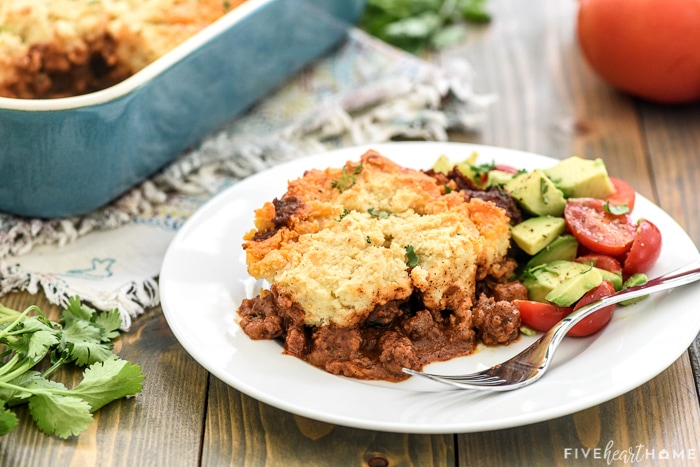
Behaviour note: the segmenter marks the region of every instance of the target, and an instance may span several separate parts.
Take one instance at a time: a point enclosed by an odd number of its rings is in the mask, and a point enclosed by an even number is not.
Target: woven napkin
[[[389,141],[393,138],[446,140],[447,129],[476,130],[492,98],[473,93],[471,71],[467,62],[457,61],[440,68],[379,41],[357,29],[352,29],[347,40],[336,50],[320,59],[290,79],[288,83],[223,128],[204,139],[199,146],[183,154],[165,169],[105,207],[83,216],[60,219],[28,219],[0,213],[0,295],[19,290],[45,294],[51,303],[65,305],[69,297],[76,295],[99,310],[118,309],[122,316],[123,330],[128,330],[134,318],[159,303],[157,276],[169,242],[190,215],[211,197],[245,177],[284,161],[340,147]]]

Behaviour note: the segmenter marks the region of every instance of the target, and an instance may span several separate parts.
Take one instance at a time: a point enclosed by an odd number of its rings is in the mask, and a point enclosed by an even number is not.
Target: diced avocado
[[[543,171],[564,194],[567,198],[584,197],[598,198],[602,199],[613,193],[615,190],[610,180],[604,163],[602,159],[589,160],[577,157],[570,157]]]
[[[623,286],[623,280],[621,272],[615,273],[599,268],[598,268],[604,280],[610,281],[613,285],[616,291],[621,290]]]
[[[457,163],[456,166],[461,173],[476,183],[477,177],[474,167],[477,165],[478,153],[474,151],[470,155],[470,156],[462,161]]]
[[[435,172],[440,173],[446,174],[451,171],[455,164],[451,162],[451,160],[445,155],[440,155],[433,165],[432,168]]]
[[[562,216],[566,204],[566,200],[563,194],[545,174],[541,169],[535,169],[535,170],[515,176],[504,185],[505,188],[518,203],[527,211],[537,216]]]
[[[494,186],[503,185],[509,181],[514,177],[513,173],[506,172],[499,170],[495,169],[489,171],[487,180],[486,185],[489,187]]]
[[[545,302],[546,295],[559,285],[571,277],[578,275],[592,267],[592,266],[571,261],[557,260],[552,262],[540,265],[525,271],[522,282],[528,290],[529,299],[534,301]]]
[[[436,172],[437,172],[446,174],[456,167],[464,175],[472,180],[475,180],[476,174],[473,168],[476,165],[478,157],[478,152],[472,152],[468,158],[456,163],[452,162],[446,155],[440,155],[431,168]]]
[[[556,238],[528,261],[525,267],[527,270],[538,265],[548,263],[557,260],[572,260],[576,257],[579,245],[578,242],[574,236],[569,234],[565,235],[561,235]]]
[[[565,221],[562,217],[542,216],[530,218],[512,227],[511,231],[511,235],[516,244],[526,253],[530,255],[535,255],[565,231],[566,227]]]
[[[546,300],[559,306],[564,307],[572,306],[575,303],[585,294],[602,283],[603,279],[599,269],[590,266],[590,269],[577,275],[571,277],[556,287],[545,296]]]
[[[574,261],[560,260],[556,260],[551,262],[539,265],[527,270],[523,273],[522,282],[528,290],[528,296],[531,301],[547,302],[546,296],[557,287],[572,277],[582,274],[591,269],[596,269],[603,280],[610,280],[618,291],[622,284],[622,276],[599,268],[595,268],[588,264],[580,263]]]
[[[642,273],[636,273],[631,276],[626,280],[624,282],[621,288],[624,289],[644,284],[649,281],[646,275]],[[636,298],[625,300],[618,304],[626,306],[639,302],[649,296],[647,295]]]

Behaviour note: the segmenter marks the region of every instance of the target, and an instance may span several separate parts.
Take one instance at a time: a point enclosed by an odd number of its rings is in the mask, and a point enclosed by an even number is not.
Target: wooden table
[[[20,427],[0,440],[1,465],[34,466],[134,465],[193,466],[233,465],[270,466],[349,465],[366,466],[431,465],[606,465],[605,459],[573,459],[565,449],[603,448],[611,440],[623,449],[640,445],[655,455],[645,464],[696,465],[700,462],[700,340],[658,377],[625,395],[579,413],[528,426],[474,434],[423,435],[386,433],[335,426],[293,415],[254,400],[211,376],[184,351],[171,332],[159,308],[135,320],[132,331],[121,338],[115,350],[124,358],[141,365],[147,378],[143,392],[138,397],[104,406],[87,432],[66,441],[44,435],[35,429],[26,410],[20,410]],[[475,66],[477,91],[498,95],[481,131],[474,134],[451,134],[452,140],[503,146],[561,158],[573,155],[604,158],[611,174],[622,177],[673,216],[697,244],[700,240],[700,202],[696,197],[700,171],[700,104],[671,107],[646,103],[615,92],[594,76],[581,57],[574,38],[576,0],[492,0],[489,4],[495,19],[491,25],[471,28],[464,42],[433,58],[438,62],[453,57],[466,57]],[[32,303],[51,308],[43,297],[12,293],[4,303],[20,309]],[[683,453],[686,459],[663,460],[663,451]]]

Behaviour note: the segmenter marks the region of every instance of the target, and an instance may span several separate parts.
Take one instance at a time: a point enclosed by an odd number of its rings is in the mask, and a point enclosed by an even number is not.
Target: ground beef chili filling
[[[376,307],[361,324],[354,326],[307,326],[304,322],[304,313],[300,306],[291,299],[278,291],[274,284],[254,298],[244,300],[238,311],[241,327],[250,338],[257,340],[277,339],[282,342],[285,353],[301,359],[330,373],[366,380],[383,380],[397,382],[409,377],[401,371],[404,367],[419,370],[429,363],[468,355],[474,352],[479,342],[489,346],[506,345],[519,339],[520,315],[514,300],[527,299],[527,289],[518,280],[512,280],[517,264],[512,258],[506,258],[501,266],[476,282],[475,302],[470,309],[463,311],[444,310],[431,312],[424,306],[419,293],[415,292],[406,300],[390,302]],[[426,171],[443,185],[453,181],[466,200],[476,197],[494,203],[505,211],[512,224],[518,223],[523,216],[509,195],[498,189],[482,190],[456,169],[446,174]],[[276,210],[271,227],[257,233],[254,240],[263,240],[272,236],[283,226],[288,224],[293,215],[304,204],[292,196],[273,201]]]
[[[93,92],[113,85],[127,78],[132,72],[118,66],[118,60],[114,38],[107,33],[85,41],[85,49],[65,49],[50,43],[41,43],[32,45],[28,52],[26,59],[17,63],[19,80],[7,86],[3,93],[11,97],[26,98],[61,98]]]
[[[416,293],[404,303],[395,301],[375,308],[362,325],[349,327],[330,326],[310,327],[304,325],[303,313],[299,306],[276,292],[275,288],[254,298],[244,300],[239,309],[241,327],[248,336],[255,340],[280,339],[283,343],[285,353],[299,358],[330,373],[366,380],[382,380],[398,382],[409,377],[401,371],[403,367],[419,370],[428,363],[447,360],[473,353],[479,341],[487,345],[507,345],[519,338],[520,315],[512,300],[527,298],[527,290],[518,282],[488,284],[485,280],[478,288],[482,291],[476,304],[465,312],[444,311],[438,312],[426,310]]]

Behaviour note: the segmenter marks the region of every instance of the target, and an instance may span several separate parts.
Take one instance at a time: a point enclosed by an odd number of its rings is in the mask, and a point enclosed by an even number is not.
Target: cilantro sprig
[[[464,22],[477,23],[487,23],[492,19],[486,8],[487,0],[369,0],[360,24],[364,30],[386,42],[413,53],[419,53],[431,49],[442,49],[458,42],[464,34]]]
[[[117,310],[99,313],[76,298],[71,298],[58,323],[48,319],[40,308],[32,306],[21,312],[0,305],[0,436],[9,433],[18,425],[18,419],[12,408],[27,403],[31,415],[41,431],[64,439],[85,431],[93,419],[93,413],[105,405],[115,400],[136,394],[141,391],[144,377],[139,366],[121,359],[112,352],[114,339],[119,335],[121,319]],[[70,389],[60,382],[49,378],[60,366],[71,364],[86,368],[79,383]],[[41,373],[35,368],[43,361],[51,365]]]

